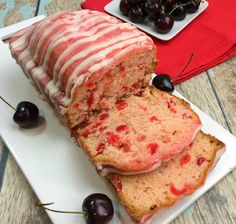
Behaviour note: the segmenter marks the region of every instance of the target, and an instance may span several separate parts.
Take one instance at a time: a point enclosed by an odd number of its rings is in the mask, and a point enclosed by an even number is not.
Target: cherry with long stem
[[[183,74],[183,73],[187,68],[191,62],[194,55],[194,53],[192,53],[186,65],[185,66],[175,78],[171,80],[170,76],[167,74],[160,74],[154,77],[152,81],[152,85],[156,87],[158,89],[167,92],[173,92],[174,90],[174,86],[173,81],[175,81],[179,76]]]
[[[1,96],[0,95],[0,99],[10,107],[15,111],[16,111],[16,108],[14,107],[9,103]]]
[[[48,206],[54,204],[54,202],[50,203],[46,203],[40,204],[42,203],[36,203],[36,206],[44,209],[50,211],[58,213],[73,214],[77,214],[86,216],[87,214],[87,212],[70,211],[66,211],[58,210],[51,209],[47,207],[44,206]]]
[[[177,78],[182,75],[185,70],[187,69],[191,62],[194,56],[194,53],[191,53],[190,57],[187,63],[183,69],[181,70],[179,74],[177,74],[177,76],[173,79],[170,81],[176,81]]]

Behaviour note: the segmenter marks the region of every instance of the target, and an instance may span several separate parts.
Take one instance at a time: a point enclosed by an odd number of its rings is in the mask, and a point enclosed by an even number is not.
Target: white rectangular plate
[[[180,21],[175,21],[173,27],[170,32],[166,34],[162,34],[158,33],[154,30],[153,23],[154,22],[146,21],[142,23],[134,23],[129,20],[127,16],[122,15],[119,9],[119,6],[120,0],[114,0],[105,6],[104,10],[110,14],[122,20],[130,23],[149,34],[159,39],[166,41],[171,39],[175,36],[182,30],[193,20],[205,10],[208,6],[208,2],[204,0],[204,2],[200,4],[199,9],[196,13],[191,14],[187,14],[186,18],[184,20]]]
[[[7,45],[0,40],[1,63],[0,64],[0,95],[13,105],[17,105],[21,101],[27,100],[33,102],[40,108],[40,112],[45,118],[46,122],[40,127],[33,129],[21,129],[13,122],[12,117],[14,111],[1,101],[0,104],[0,133],[6,144],[41,202],[56,202],[50,208],[69,210],[81,210],[82,200],[91,193],[99,192],[107,194],[114,202],[116,213],[110,224],[125,224],[132,223],[124,210],[118,201],[113,190],[108,183],[97,174],[94,168],[89,162],[82,150],[78,148],[70,137],[68,130],[64,127],[56,113],[46,101],[39,94],[26,78],[20,68],[12,57]],[[197,112],[201,119],[203,124],[203,130],[217,137],[225,143],[227,148],[226,152],[222,157],[214,170],[210,173],[204,186],[192,195],[185,198],[172,207],[161,211],[152,222],[156,224],[166,224],[170,222],[236,166],[235,152],[236,138],[219,125],[199,109],[192,105],[193,109]],[[53,223],[58,224],[84,224],[84,218],[77,215],[70,215],[47,212]],[[10,29],[0,30],[1,37],[9,36]],[[13,27],[16,31],[21,28],[22,24],[18,24]],[[178,96],[182,97],[180,94],[176,93]]]

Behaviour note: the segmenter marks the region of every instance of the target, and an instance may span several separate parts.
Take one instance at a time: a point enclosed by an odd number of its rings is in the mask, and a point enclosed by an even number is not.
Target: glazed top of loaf
[[[107,14],[95,11],[86,10],[71,12],[58,12],[31,26],[20,31],[13,36],[10,42],[10,47],[13,55],[28,75],[32,76],[35,81],[41,81],[44,85],[45,90],[50,96],[64,93],[61,101],[65,106],[70,103],[73,92],[73,87],[80,84],[94,73],[103,71],[105,69],[112,69],[120,58],[127,54],[134,49],[152,49],[154,45],[152,40],[142,32],[135,27],[127,23],[124,23],[117,19]]]

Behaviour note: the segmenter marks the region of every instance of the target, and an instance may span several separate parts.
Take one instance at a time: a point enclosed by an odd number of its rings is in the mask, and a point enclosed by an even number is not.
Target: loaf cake
[[[59,12],[15,34],[10,41],[10,48],[13,56],[23,69],[26,74],[56,107],[63,116],[65,122],[72,132],[77,141],[86,151],[90,159],[100,172],[106,167],[106,172],[115,171],[122,173],[130,174],[150,171],[159,166],[162,161],[169,159],[183,150],[185,146],[191,143],[201,124],[199,119],[186,103],[166,93],[155,90],[145,89],[148,85],[156,64],[156,48],[151,39],[135,27],[127,23],[123,23],[117,19],[104,13],[86,10],[75,12]],[[85,136],[85,132],[90,129],[96,120],[100,120],[101,113],[112,114],[118,118],[115,122],[121,123],[126,121],[119,120],[119,113],[127,113],[123,116],[129,117],[129,113],[134,114],[136,109],[139,115],[144,114],[144,108],[149,107],[147,116],[130,116],[129,122],[141,123],[142,130],[135,129],[135,125],[130,126],[133,130],[122,143],[104,146],[103,138],[107,137],[111,140],[112,136],[106,136],[114,129],[113,124],[104,131],[105,137],[97,132],[92,136]],[[135,138],[139,137],[136,132],[144,132],[146,124],[150,124],[147,135],[147,141],[142,140],[135,144]],[[122,103],[126,95],[129,107],[122,109]],[[120,156],[126,157],[121,161],[116,159]],[[109,127],[110,118],[105,125]],[[144,101],[147,97],[150,102]],[[117,106],[121,107],[116,111]],[[142,96],[143,92],[147,95]],[[127,152],[130,145],[131,149]]]
[[[135,222],[141,224],[147,223],[150,218],[160,210],[164,208],[169,207],[176,203],[181,198],[192,193],[204,184],[208,173],[214,166],[220,156],[224,151],[225,147],[224,144],[215,138],[200,131],[191,145],[185,148],[185,150],[175,158],[164,163],[162,167],[154,171],[147,173],[138,175],[126,176],[118,174],[109,174],[108,178],[114,187],[121,202]]]
[[[50,100],[63,116],[65,122],[69,128],[73,128],[88,120],[89,117],[93,115],[93,111],[103,107],[103,100],[108,98],[113,99],[127,93],[138,93],[140,88],[148,85],[150,79],[150,75],[155,71],[156,63],[156,49],[152,39],[136,28],[128,23],[123,23],[119,20],[107,14],[95,11],[87,10],[72,12],[59,12],[50,16],[39,22],[15,34],[10,41],[10,47],[12,54],[25,73]]]
[[[139,223],[143,224],[161,209],[172,205],[183,196],[190,194],[203,184],[208,173],[224,149],[224,144],[214,138],[199,131],[201,127],[201,121],[189,104],[171,94],[161,91],[149,86],[149,82],[156,66],[156,49],[153,40],[133,26],[104,13],[88,10],[83,10],[75,12],[58,12],[37,23],[18,32],[11,39],[9,44],[12,55],[30,80],[58,111],[76,141],[84,150],[93,164],[101,175],[105,175],[115,188],[122,203],[134,220]]]
[[[181,152],[187,146],[191,144],[196,134],[201,127],[201,123],[196,113],[192,111],[189,104],[171,94],[158,90],[153,87],[148,87],[139,95],[132,95],[121,98],[116,101],[110,110],[104,110],[97,113],[84,128],[78,129],[76,139],[89,156],[99,172],[104,175],[110,172],[118,172],[124,174],[128,174],[148,172],[160,166],[162,162],[170,159]]]

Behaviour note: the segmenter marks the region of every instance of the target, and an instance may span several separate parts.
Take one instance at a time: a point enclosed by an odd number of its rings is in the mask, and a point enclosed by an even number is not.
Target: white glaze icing
[[[132,48],[152,48],[153,44],[151,39],[139,31],[133,25],[122,23],[117,19],[106,14],[99,12],[88,10],[83,10],[76,12],[59,12],[51,16],[31,27],[19,32],[17,37],[11,44],[12,51],[18,50],[17,61],[21,63],[28,74],[32,74],[33,78],[38,82],[44,83],[46,91],[52,100],[58,94],[62,93],[61,83],[65,83],[65,89],[66,95],[60,102],[67,106],[71,101],[71,94],[77,86],[87,80],[89,76],[103,68],[110,67]],[[53,50],[58,46],[66,42],[66,50],[60,51],[54,64],[50,65],[49,63]],[[64,75],[68,68],[72,68],[73,63],[77,64],[73,68],[69,78],[65,80]],[[49,66],[53,74],[47,74]]]

